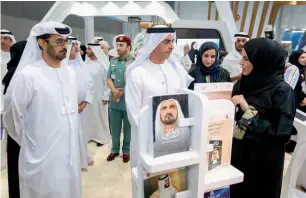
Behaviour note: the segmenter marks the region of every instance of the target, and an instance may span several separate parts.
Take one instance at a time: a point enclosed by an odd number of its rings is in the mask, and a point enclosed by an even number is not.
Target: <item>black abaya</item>
[[[231,186],[230,191],[231,189],[230,196],[232,198],[280,198],[281,189],[282,183],[284,160],[285,147],[283,143],[277,144],[265,145],[261,145],[252,141],[248,140],[241,141],[241,140],[234,139],[232,149],[232,165],[244,173],[244,179],[243,183],[238,184]]]
[[[232,148],[232,153],[231,164],[244,173],[244,181],[240,184],[233,185],[230,190],[231,198],[280,198],[284,161],[285,145],[290,139],[292,126],[294,119],[296,107],[295,95],[293,89],[281,78],[285,68],[285,63],[286,53],[282,46],[276,42],[265,38],[253,39],[247,42],[244,47],[249,59],[253,66],[253,69],[249,76],[244,76],[235,84],[232,95],[243,95],[248,104],[254,108],[258,113],[253,117],[246,119],[242,110],[239,106],[235,118],[237,125],[240,129],[245,129],[245,134],[241,140],[234,138]]]

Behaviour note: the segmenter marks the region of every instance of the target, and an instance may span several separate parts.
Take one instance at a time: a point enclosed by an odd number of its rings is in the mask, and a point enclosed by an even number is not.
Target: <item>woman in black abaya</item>
[[[232,101],[238,107],[235,117],[237,124],[234,133],[231,164],[244,173],[244,182],[231,186],[231,198],[279,198],[281,191],[285,149],[285,145],[290,139],[292,126],[294,119],[296,108],[296,103],[294,97],[294,92],[290,86],[285,82],[282,76],[285,68],[286,53],[280,44],[272,40],[265,38],[257,38],[249,41],[243,46],[241,63],[242,67],[242,78],[234,85]]]
[[[298,67],[299,68],[300,76],[299,80],[298,81],[294,90],[296,95],[297,104],[297,108],[302,111],[306,113],[306,93],[303,92],[302,84],[306,83],[306,52],[302,50],[292,52],[289,58],[289,63],[290,63]]]
[[[189,52],[188,53],[189,57],[193,64],[194,62],[195,64],[195,60],[197,53],[198,55],[198,47],[196,42],[192,42],[191,44],[191,48]]]

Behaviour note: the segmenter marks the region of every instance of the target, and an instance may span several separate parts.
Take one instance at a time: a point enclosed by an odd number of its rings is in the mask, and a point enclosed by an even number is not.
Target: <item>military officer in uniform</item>
[[[107,158],[107,161],[111,161],[115,159],[119,155],[120,147],[120,137],[122,126],[122,120],[123,122],[123,132],[124,136],[122,148],[123,156],[123,162],[125,163],[129,162],[130,158],[130,148],[131,130],[131,126],[128,119],[126,108],[124,92],[125,82],[125,72],[128,65],[134,61],[130,54],[131,48],[131,39],[126,36],[121,36],[116,39],[117,50],[119,57],[115,58],[110,61],[110,66],[108,72],[107,79],[107,83],[111,91],[109,103],[110,120],[110,124],[112,140],[112,148],[111,152]]]

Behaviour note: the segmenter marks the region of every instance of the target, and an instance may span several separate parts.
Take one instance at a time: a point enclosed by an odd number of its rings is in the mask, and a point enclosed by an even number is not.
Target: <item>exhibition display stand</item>
[[[234,120],[235,107],[229,100],[209,100],[202,94],[185,89],[181,89],[178,94],[188,94],[188,100],[189,114],[188,118],[180,120],[180,127],[188,127],[190,130],[190,150],[183,152],[170,154],[158,157],[153,157],[150,149],[152,139],[151,134],[152,127],[150,127],[151,109],[147,106],[143,108],[139,117],[138,141],[139,145],[138,151],[137,167],[132,168],[133,192],[133,198],[144,198],[144,178],[145,174],[156,174],[159,172],[181,168],[186,168],[187,186],[187,190],[182,192],[177,192],[175,197],[180,198],[198,198],[203,197],[204,193],[207,192],[229,186],[243,181],[243,173],[232,166],[220,167],[208,171],[208,159],[207,154],[213,150],[213,145],[208,144],[208,126],[210,121],[215,121],[219,119],[229,119]],[[228,129],[228,133],[233,133],[233,126]]]
[[[292,140],[296,141],[296,146],[294,151],[290,162],[286,172],[283,178],[281,197],[282,198],[306,198],[306,194],[301,192],[300,191],[296,189],[297,181],[298,178],[301,173],[301,171],[306,171],[306,163],[305,165],[306,159],[306,114],[298,110],[297,109],[296,115],[294,120],[294,124],[293,124],[297,131],[297,135],[291,137]]]

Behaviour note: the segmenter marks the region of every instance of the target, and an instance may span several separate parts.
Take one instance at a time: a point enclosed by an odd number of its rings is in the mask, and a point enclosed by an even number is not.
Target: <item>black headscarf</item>
[[[86,53],[87,48],[86,47],[85,45],[81,45],[80,48],[84,53],[83,52],[83,56],[82,54],[81,56],[83,60],[84,61],[85,61]]]
[[[28,41],[19,41],[11,46],[10,51],[11,59],[7,64],[7,69],[8,71],[4,77],[2,81],[2,83],[4,86],[4,90],[3,94],[5,94],[12,78],[18,65],[25,47],[27,42]]]
[[[191,48],[189,52],[188,53],[189,56],[191,61],[193,62],[191,63],[195,63],[194,59],[195,61],[195,55],[199,54],[198,53],[198,50],[196,49],[194,49],[194,44],[195,46],[196,42],[192,42],[191,44]]]
[[[203,83],[204,81],[204,76],[209,75],[211,75],[213,79],[213,82],[219,82],[218,75],[221,69],[218,62],[218,56],[219,52],[218,47],[214,42],[206,42],[202,44],[199,50],[199,53],[197,57],[196,67],[196,71],[195,82],[198,83]],[[210,49],[214,49],[216,52],[215,62],[209,67],[207,67],[203,64],[202,59],[203,53]]]
[[[243,46],[248,56],[249,60],[253,64],[253,69],[251,73],[247,76],[242,75],[241,79],[237,83],[237,91],[236,95],[241,94],[247,99],[249,97],[256,96],[276,86],[279,82],[284,81],[283,77],[284,69],[285,71],[286,52],[282,46],[278,42],[265,38],[256,38],[249,41]]]
[[[305,69],[305,65],[301,65],[298,61],[299,57],[303,54],[306,53],[306,52],[302,50],[298,50],[293,52],[292,53],[289,57],[289,63],[290,63],[298,67],[300,71],[301,74],[304,73]]]

